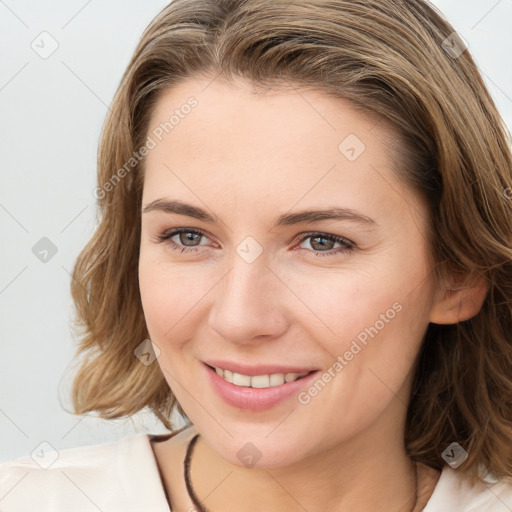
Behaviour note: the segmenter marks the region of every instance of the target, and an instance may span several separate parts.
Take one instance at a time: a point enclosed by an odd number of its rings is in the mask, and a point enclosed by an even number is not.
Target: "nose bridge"
[[[281,296],[277,287],[284,286],[268,266],[268,259],[262,248],[258,248],[254,241],[246,240],[237,247],[232,259],[231,267],[219,284],[215,296],[215,302],[210,315],[210,326],[228,340],[242,342],[260,335],[278,335],[284,325],[283,310],[277,306],[281,301],[277,296]]]
[[[258,307],[258,301],[252,300],[265,291],[268,293],[273,274],[268,267],[268,251],[265,251],[263,245],[251,236],[247,236],[235,247],[230,262],[230,268],[222,287],[222,300],[235,300],[239,303],[255,307]]]

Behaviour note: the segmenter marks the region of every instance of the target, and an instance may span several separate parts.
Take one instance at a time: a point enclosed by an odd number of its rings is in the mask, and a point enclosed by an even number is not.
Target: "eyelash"
[[[333,249],[329,251],[319,251],[300,248],[299,250],[305,250],[314,253],[319,256],[334,256],[341,253],[342,254],[348,253],[354,250],[355,244],[346,238],[321,232],[310,232],[301,235],[299,242],[300,243],[309,238],[323,238],[327,240],[336,242],[342,245],[342,247],[335,250]],[[193,233],[208,238],[202,231],[192,228],[177,228],[164,232],[156,237],[157,243],[164,243],[172,249],[184,253],[197,252],[195,253],[204,252],[198,250],[197,247],[188,247],[177,244],[170,239],[177,234],[184,233]]]

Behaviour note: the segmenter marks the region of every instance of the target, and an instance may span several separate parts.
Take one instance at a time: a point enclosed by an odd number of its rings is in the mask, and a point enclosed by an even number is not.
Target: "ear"
[[[474,317],[480,310],[483,304],[489,288],[487,281],[480,275],[469,280],[462,286],[455,288],[442,289],[438,288],[436,296],[430,314],[430,322],[438,324],[454,324]]]

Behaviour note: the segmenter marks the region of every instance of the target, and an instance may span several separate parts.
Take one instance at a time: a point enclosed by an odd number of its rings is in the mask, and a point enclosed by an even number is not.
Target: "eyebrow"
[[[275,222],[275,226],[284,226],[328,220],[347,220],[377,226],[379,225],[375,220],[355,210],[348,208],[334,207],[323,209],[312,209],[291,213],[286,213],[279,216]],[[159,211],[192,217],[205,222],[213,224],[219,222],[218,217],[209,213],[198,207],[175,200],[168,200],[161,198],[148,203],[142,210],[142,214],[152,211]]]

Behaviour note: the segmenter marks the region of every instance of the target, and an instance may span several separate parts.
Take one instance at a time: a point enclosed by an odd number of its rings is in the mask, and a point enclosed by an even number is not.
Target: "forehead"
[[[280,159],[281,163],[306,159],[309,166],[317,166],[329,160],[333,163],[341,156],[345,156],[346,167],[358,165],[354,159],[360,153],[386,159],[387,166],[391,163],[391,152],[385,147],[386,141],[396,137],[394,131],[377,119],[357,112],[347,100],[331,97],[319,91],[299,89],[292,86],[285,89],[270,89],[257,93],[251,84],[241,80],[234,82],[201,78],[185,80],[164,92],[152,112],[148,132],[156,141],[156,146],[147,157],[148,167],[166,157],[181,154],[193,159],[247,162]],[[349,154],[353,148],[356,153]]]
[[[194,78],[184,81],[163,93],[152,113],[147,134],[157,142],[146,158],[144,188],[145,202],[173,192],[191,199],[228,200],[239,208],[256,200],[286,209],[300,202],[322,201],[339,204],[360,210],[362,197],[370,198],[383,209],[397,210],[396,201],[413,193],[397,180],[393,171],[395,156],[389,149],[389,141],[396,141],[397,136],[391,128],[377,119],[357,112],[348,101],[318,91],[293,88],[272,89],[257,95],[249,83]]]
[[[218,79],[190,78],[163,92],[152,113],[148,132],[160,129],[161,134],[172,146],[173,140],[180,139],[180,146],[184,149],[184,143],[194,144],[196,150],[202,149],[213,157],[223,152],[225,146],[230,145],[230,151],[236,148],[247,153],[251,148],[279,146],[286,142],[291,154],[306,148],[301,143],[305,139],[315,142],[322,141],[334,151],[339,151],[339,142],[347,135],[352,134],[366,143],[380,142],[385,144],[387,139],[397,137],[391,127],[374,116],[358,112],[348,100],[337,98],[317,90],[299,88],[292,85],[275,88],[254,88],[253,84],[240,79],[234,82]]]

